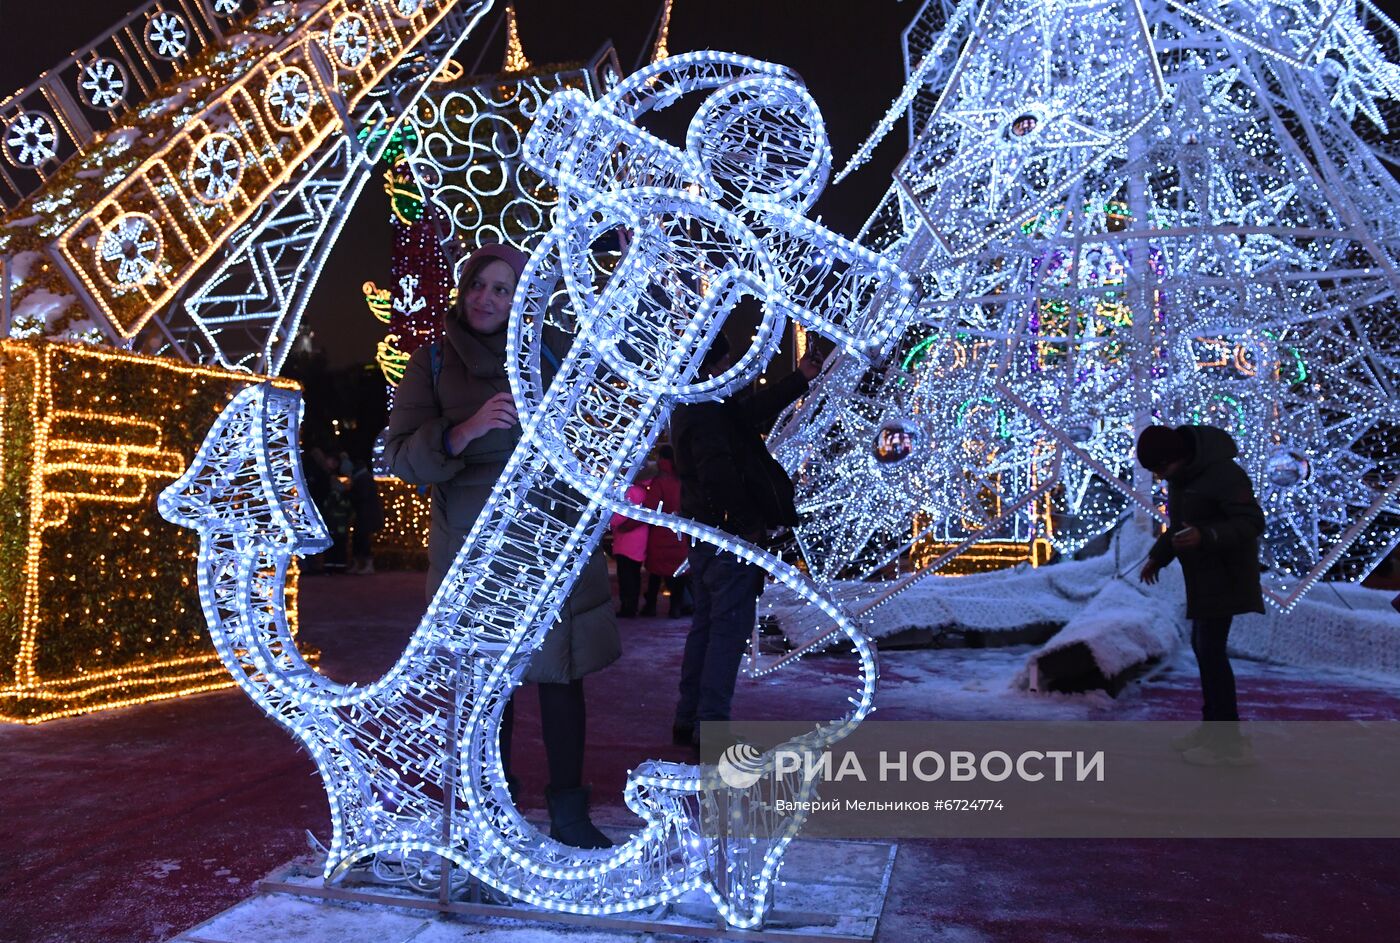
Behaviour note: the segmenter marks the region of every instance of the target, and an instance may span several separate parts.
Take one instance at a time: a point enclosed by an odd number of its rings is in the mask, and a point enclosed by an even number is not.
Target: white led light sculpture
[[[711,769],[649,760],[629,776],[624,800],[646,823],[623,846],[599,851],[577,850],[543,837],[513,809],[501,771],[497,734],[501,712],[615,511],[678,529],[759,565],[826,617],[825,633],[850,640],[857,665],[849,712],[786,746],[815,752],[847,735],[870,711],[877,673],[874,653],[860,627],[799,571],[763,550],[693,522],[634,508],[624,497],[630,473],[647,453],[675,403],[722,397],[756,375],[776,351],[786,316],[856,352],[888,342],[907,307],[911,285],[891,263],[801,217],[824,183],[830,155],[817,107],[787,69],[734,55],[699,53],[666,59],[628,78],[596,103],[568,90],[551,98],[526,141],[527,160],[561,189],[562,220],[540,241],[519,283],[508,328],[508,373],[521,416],[522,438],[401,659],[383,678],[366,687],[334,684],[303,666],[281,619],[282,579],[290,555],[324,546],[325,538],[297,475],[294,397],[266,388],[249,389],[229,405],[186,474],[160,497],[163,515],[201,534],[199,584],[215,645],[241,687],[308,747],[326,784],[334,824],[326,877],[378,852],[442,855],[498,889],[540,907],[589,915],[643,909],[703,887],[727,923],[743,928],[761,924],[783,853],[804,817],[774,817],[771,799],[809,797],[815,783],[776,773],[743,791],[724,786]],[[743,294],[764,306],[753,344],[723,376],[697,381],[698,362]],[[711,89],[680,149],[641,131],[634,119],[691,91]],[[571,333],[573,342],[547,389],[540,380],[545,327]],[[595,241],[620,237],[626,245],[614,272],[596,267]],[[717,791],[726,797],[723,817],[714,810]]]
[[[524,140],[527,129],[550,95],[564,87],[579,87],[591,100],[601,92],[604,76],[617,60],[611,49],[606,49],[588,62],[554,72],[496,76],[469,86],[462,82],[433,86],[426,92],[418,108],[408,116],[415,132],[405,154],[425,200],[437,208],[444,243],[451,246],[453,258],[464,258],[474,246],[487,242],[509,243],[528,253],[555,221],[555,192],[523,159]]]
[[[1196,5],[1157,0],[987,1],[953,78],[867,231],[867,243],[888,246],[921,289],[915,312],[876,370],[841,362],[770,443],[786,466],[799,471],[800,548],[818,579],[887,575],[891,563],[926,572],[991,540],[1071,554],[1133,512],[1157,515],[1162,496],[1133,461],[1134,431],[1152,422],[1217,424],[1232,431],[1270,522],[1262,542],[1268,593],[1286,609],[1318,579],[1360,579],[1400,540],[1400,185],[1350,124],[1357,113],[1380,115],[1393,93],[1380,81],[1342,100],[1324,64],[1305,70],[1201,19]],[[1396,74],[1360,25],[1395,26],[1361,2],[1338,6],[1312,51],[1352,76]],[[899,463],[878,462],[872,450],[883,428],[903,420],[924,433]],[[1034,115],[1049,99],[1074,106],[1051,108],[1017,141],[1014,115]],[[1082,124],[1102,133],[1103,144],[1062,146]],[[935,546],[937,557],[914,559],[914,543]],[[1088,104],[1113,99],[1122,96],[1100,119]],[[1259,11],[1269,3],[1242,0],[1238,8]]]

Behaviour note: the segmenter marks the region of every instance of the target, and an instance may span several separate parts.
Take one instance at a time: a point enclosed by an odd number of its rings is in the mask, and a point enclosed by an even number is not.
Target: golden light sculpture
[[[655,40],[649,62],[654,64],[670,57],[669,42],[669,36],[673,4],[672,0],[665,0],[659,18],[655,33]]]
[[[523,72],[532,68],[532,64],[526,55],[520,38],[516,13],[513,3],[506,6],[507,34],[507,45],[503,70],[508,73]]]
[[[197,540],[165,522],[156,511],[156,494],[179,475],[221,409],[238,390],[266,378],[107,349],[34,340],[0,341],[0,720],[28,723],[232,685],[210,645],[190,565],[197,556]],[[294,619],[296,589],[292,582],[287,606]],[[279,387],[296,389],[294,381],[272,380]]]
[[[430,510],[428,489],[412,485],[393,477],[376,477],[378,488],[384,511],[384,525],[374,536],[374,554],[376,563],[387,568],[426,569],[428,564],[427,542],[429,530]]]
[[[209,262],[229,247],[231,237],[271,198],[299,178],[326,141],[347,133],[345,116],[386,83],[405,57],[415,53],[456,7],[460,0],[425,0],[411,16],[401,13],[395,0],[330,0],[322,5],[276,5],[240,23],[237,33],[186,60],[145,105],[131,109],[54,173],[41,189],[13,208],[0,239],[0,255],[42,252],[55,263],[52,273],[20,283],[21,294],[43,290],[78,301],[90,317],[105,319],[116,337],[131,339]]]

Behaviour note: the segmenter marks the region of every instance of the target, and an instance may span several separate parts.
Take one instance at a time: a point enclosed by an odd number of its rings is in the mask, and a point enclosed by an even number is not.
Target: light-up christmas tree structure
[[[1161,499],[1132,461],[1133,434],[1149,422],[1214,424],[1235,435],[1270,521],[1262,549],[1274,600],[1288,607],[1317,579],[1359,579],[1400,539],[1400,431],[1397,426],[1400,187],[1351,124],[1382,119],[1396,68],[1377,53],[1392,24],[1373,10],[1345,3],[988,0],[974,16],[949,17],[960,56],[865,239],[899,257],[923,290],[902,340],[878,369],[843,363],[775,440],[787,465],[801,470],[802,551],[813,571],[829,579],[933,568],[1000,546],[1007,562],[1073,552],[1135,511],[1142,527]]]

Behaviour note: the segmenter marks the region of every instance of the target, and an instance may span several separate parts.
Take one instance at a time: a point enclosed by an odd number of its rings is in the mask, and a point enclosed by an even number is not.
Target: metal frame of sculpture
[[[195,0],[152,0],[0,107],[0,197],[15,220],[0,236],[0,266],[6,273],[2,324],[6,330],[63,336],[44,321],[77,307],[89,329],[77,337],[127,347],[137,344],[165,355],[252,372],[277,374],[291,348],[303,309],[344,220],[387,143],[428,84],[491,7],[491,0],[332,0],[315,8],[294,4],[218,5],[213,12]],[[57,102],[61,137],[38,103]]]
[[[708,768],[648,760],[629,776],[625,802],[646,824],[621,847],[599,851],[576,850],[545,838],[513,809],[502,773],[497,738],[500,713],[614,512],[642,513],[624,500],[630,472],[650,448],[674,403],[721,397],[751,379],[775,352],[787,317],[857,353],[887,344],[911,295],[911,284],[891,263],[801,216],[825,183],[830,157],[820,113],[795,76],[780,66],[717,52],[671,57],[629,77],[597,102],[573,90],[552,96],[526,140],[526,160],[560,189],[561,219],[539,243],[519,284],[508,329],[508,375],[522,418],[523,437],[401,659],[383,678],[363,688],[332,683],[302,665],[280,619],[281,578],[292,554],[322,547],[325,535],[307,501],[294,448],[297,401],[265,388],[250,390],[230,404],[185,475],[161,496],[162,514],[201,533],[200,590],[216,646],[242,688],[307,747],[321,771],[333,814],[333,836],[325,867],[328,879],[378,852],[443,856],[495,888],[542,908],[592,915],[643,909],[703,887],[729,925],[760,925],[785,848],[804,820],[799,813],[774,824],[771,799],[810,796],[815,781],[776,772],[745,790],[729,789]],[[783,747],[813,753],[847,735],[871,710],[877,675],[874,653],[860,627],[801,572],[764,550],[687,520],[649,511],[645,518],[713,544],[760,566],[827,617],[826,633],[849,640],[857,666],[850,711]],[[745,294],[757,298],[765,312],[751,346],[723,376],[696,380],[700,359],[736,301]],[[635,120],[692,92],[706,92],[681,149],[642,131]],[[545,328],[571,335],[572,344],[547,390],[539,377]],[[627,246],[611,274],[597,267],[594,243],[621,234]],[[772,772],[772,751],[753,766]]]

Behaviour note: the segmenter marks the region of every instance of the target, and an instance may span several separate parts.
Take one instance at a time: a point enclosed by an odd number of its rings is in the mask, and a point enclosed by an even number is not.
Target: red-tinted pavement
[[[310,761],[239,692],[231,690],[186,700],[158,703],[28,728],[0,726],[0,941],[34,943],[144,943],[172,936],[248,896],[254,881],[279,864],[306,851],[306,829],[325,839],[329,813]],[[1271,941],[1392,940],[1400,923],[1400,841],[1163,840],[1158,841],[981,840],[902,841],[878,940],[887,941]],[[922,651],[883,653],[879,720],[1036,717],[1191,720],[1197,697],[1187,660],[1128,687],[1115,701],[1102,695],[1039,697],[1005,690],[1026,650]],[[625,655],[617,665],[589,679],[589,772],[601,821],[620,824],[627,818],[619,800],[625,771],[646,757],[685,759],[668,744],[673,691],[685,623],[658,619],[624,622]],[[338,680],[369,680],[393,663],[423,610],[421,573],[389,573],[366,577],[315,577],[303,581],[303,638],[324,650],[323,669]],[[1246,715],[1261,719],[1400,718],[1396,685],[1324,673],[1237,663]],[[850,691],[845,659],[816,656],[760,682],[742,682],[735,716],[758,719],[834,717]],[[518,713],[519,767],[532,807],[539,806],[544,774],[534,699],[524,697]]]

